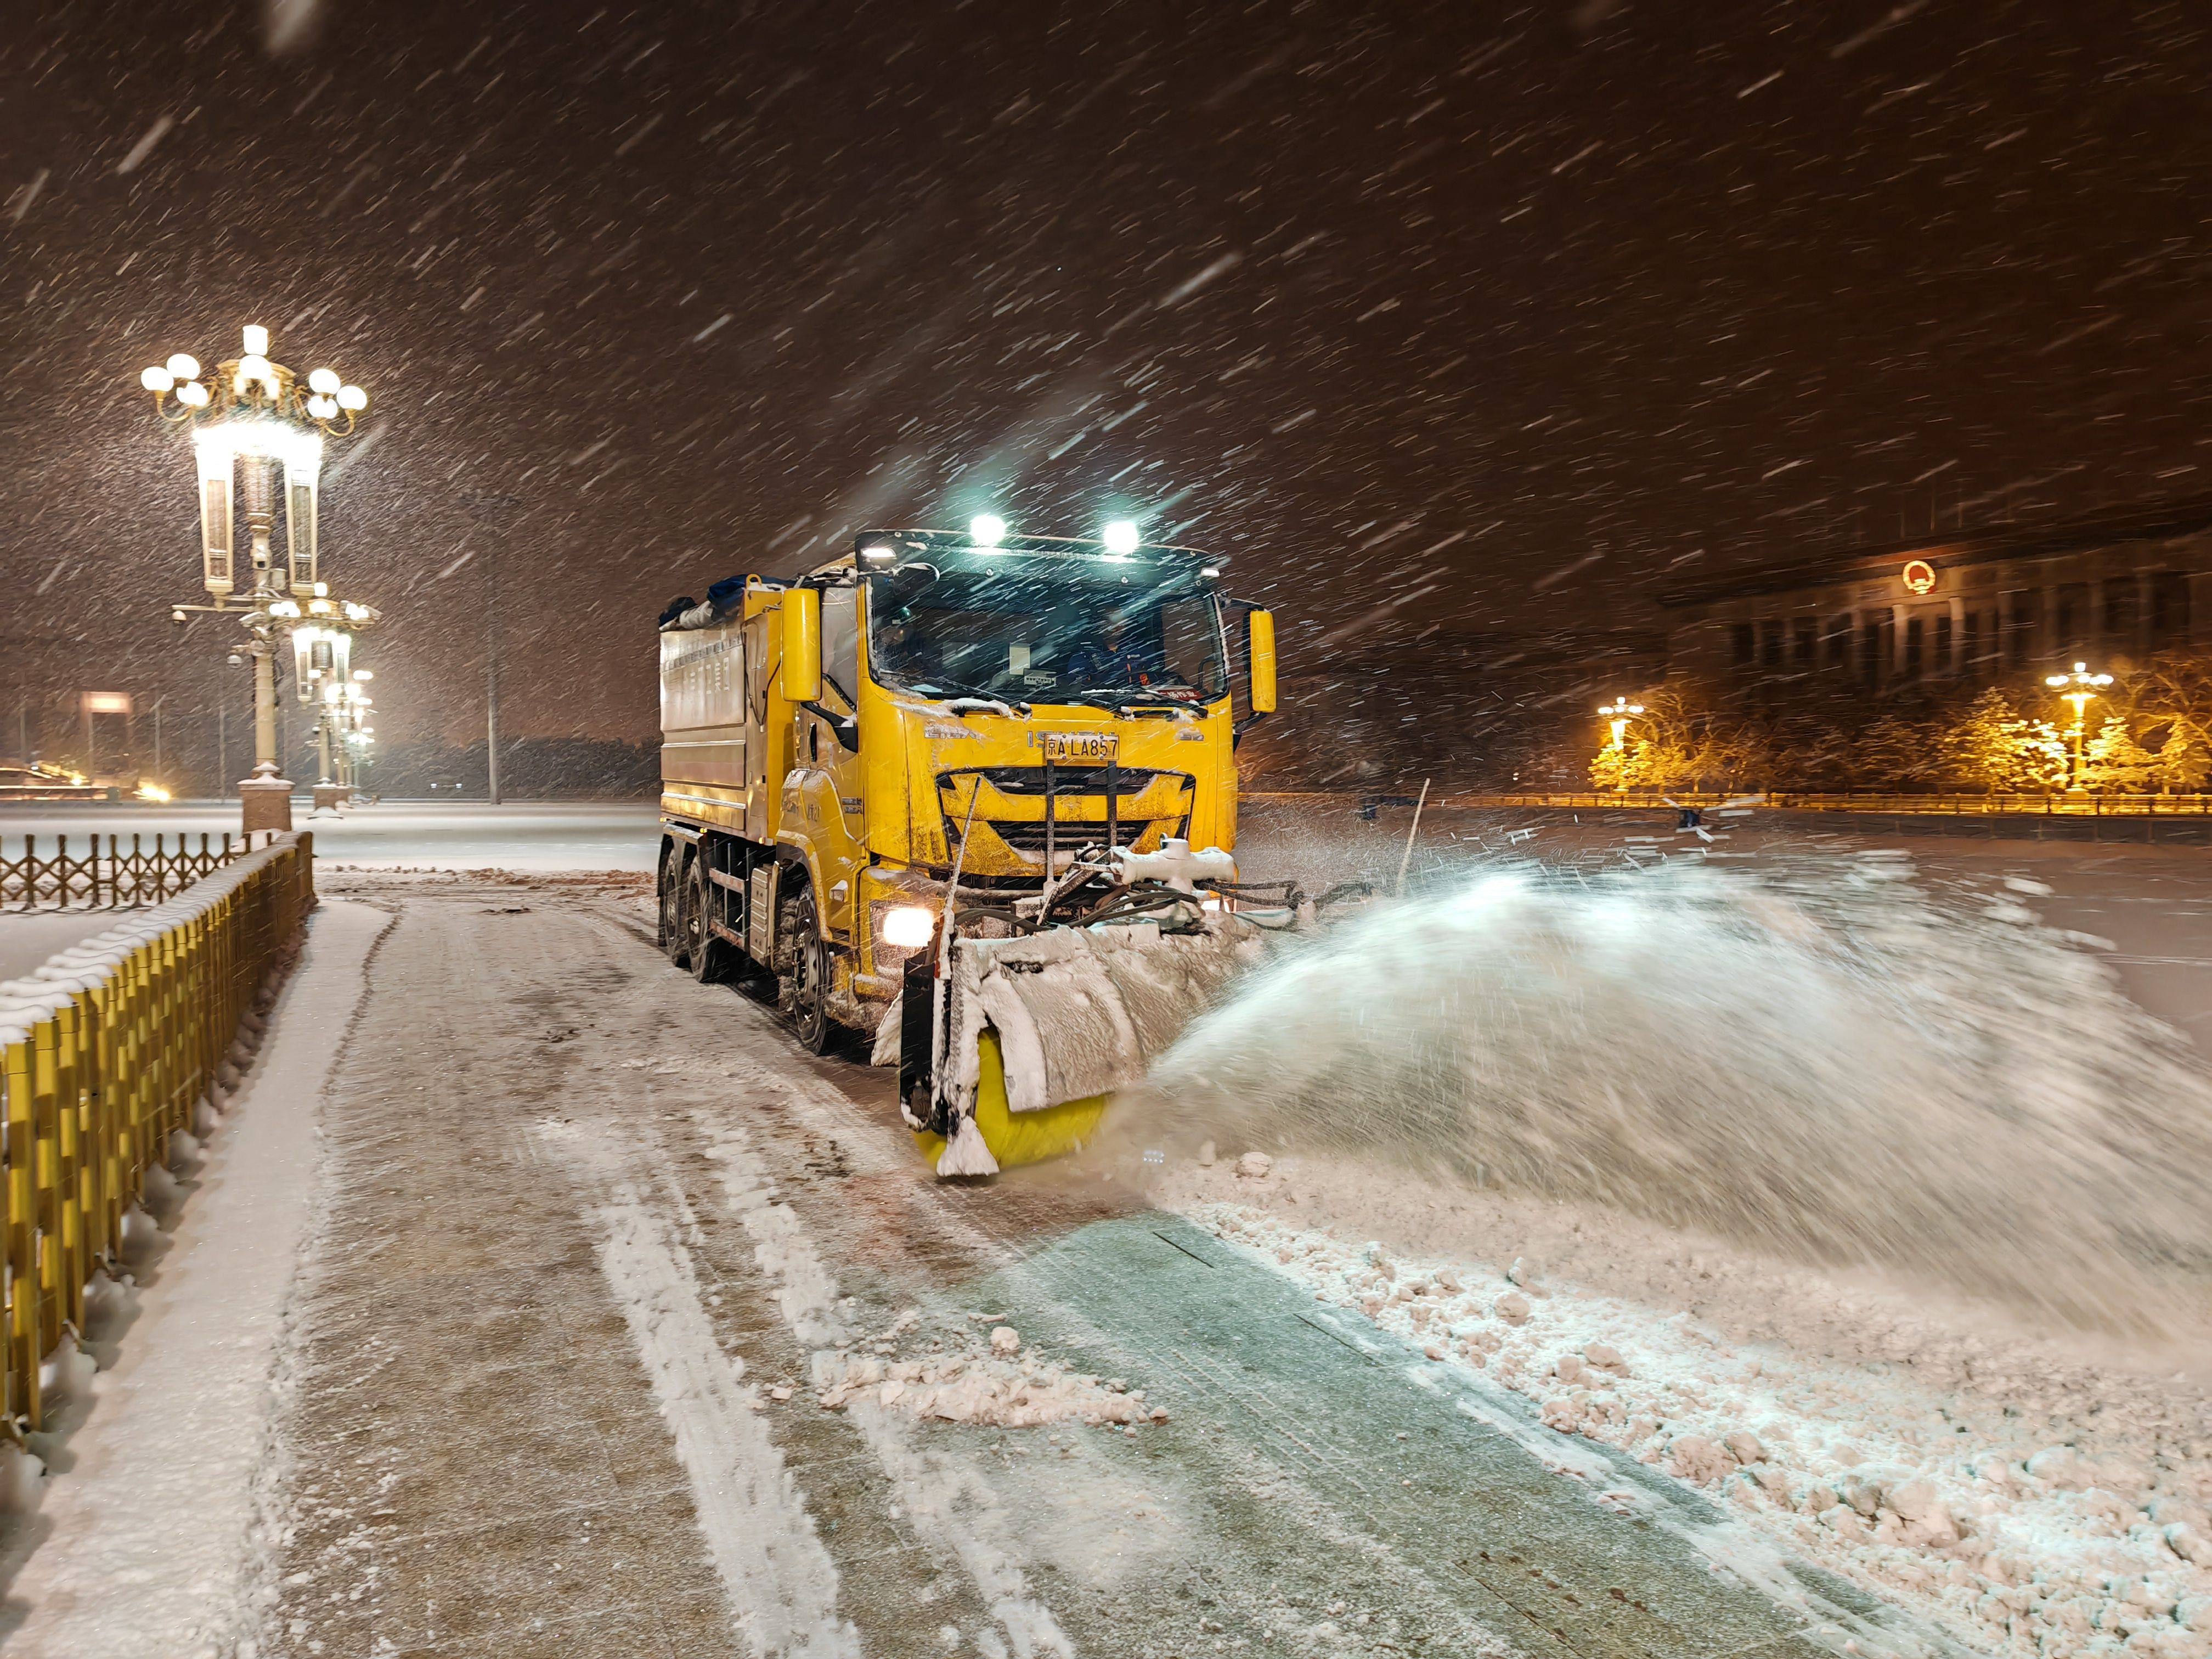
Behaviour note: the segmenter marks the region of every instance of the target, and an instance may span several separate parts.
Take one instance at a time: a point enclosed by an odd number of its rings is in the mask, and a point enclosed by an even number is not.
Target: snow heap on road
[[[2022,878],[1932,879],[1900,854],[1796,854],[1598,874],[1496,864],[1414,904],[1375,907],[1323,940],[1252,975],[1166,1055],[1118,1127],[1138,1147],[1198,1149],[1196,1163],[1169,1164],[1164,1200],[1485,1389],[1513,1389],[1556,1434],[1604,1443],[1716,1498],[1777,1542],[1951,1622],[1977,1647],[2045,1659],[2124,1651],[2193,1659],[2212,1648],[2212,1082],[2181,1038],[2129,1001],[2092,940],[2046,928],[2023,901],[2042,890]]]
[[[1469,1380],[1525,1395],[1548,1430],[1603,1443],[1714,1497],[1774,1542],[1942,1620],[1979,1650],[2048,1658],[2123,1652],[2204,1659],[2212,1647],[2212,1398],[2139,1357],[1963,1324],[1958,1310],[1553,1205],[1441,1188],[1343,1162],[1277,1158],[1257,1174],[1224,1164],[1174,1170],[1158,1195],[1200,1224]],[[1607,1281],[1605,1292],[1543,1267],[1538,1253],[1557,1250]],[[1365,1237],[1370,1229],[1444,1245],[1425,1251]]]
[[[861,1400],[929,1419],[1016,1428],[1075,1422],[1093,1425],[1127,1425],[1166,1420],[1167,1413],[1122,1382],[1077,1372],[1023,1346],[1018,1332],[1003,1324],[992,1327],[987,1342],[956,1342],[949,1351],[940,1340],[921,1358],[899,1358],[897,1339],[912,1328],[912,1321],[902,1319],[866,1352],[823,1352],[816,1357],[814,1379],[823,1409],[838,1410]]]

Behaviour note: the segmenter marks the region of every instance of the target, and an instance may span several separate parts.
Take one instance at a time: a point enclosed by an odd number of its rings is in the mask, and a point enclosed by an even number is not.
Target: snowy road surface
[[[113,913],[85,911],[0,911],[0,982],[29,975],[50,957],[112,926]]]
[[[1741,1655],[1955,1653],[1917,1620],[1942,1616],[1978,1651],[2212,1651],[2212,1405],[2168,1364],[2126,1376],[1880,1292],[1771,1268],[1538,1200],[1507,1202],[1294,1156],[1257,1180],[1172,1157],[1153,1209],[1096,1163],[1017,1172],[985,1188],[936,1184],[898,1123],[887,1073],[805,1056],[757,1003],[672,970],[650,945],[649,879],[605,871],[651,841],[648,811],[549,811],[520,854],[505,816],[447,808],[322,874],[328,905],[264,1053],[167,1241],[91,1334],[106,1370],[63,1414],[45,1508],[9,1529],[0,1631],[10,1654],[498,1655]],[[1917,842],[1917,861],[2018,880],[2050,924],[2101,935],[2127,993],[2205,1043],[2202,976],[2212,950],[2202,851]],[[1405,825],[1274,822],[1253,815],[1246,873],[1394,877]],[[1517,826],[1445,813],[1425,823],[1416,876],[1481,848],[1617,860],[1630,824]],[[1504,1266],[1525,1251],[1559,1278],[1504,1296]],[[1724,852],[1802,841],[1753,829]]]
[[[324,1084],[362,999],[364,963],[390,918],[373,907],[341,902],[325,906],[272,1019],[270,1038],[230,1106],[221,1152],[199,1170],[157,1262],[137,1261],[148,1288],[139,1303],[94,1324],[107,1340],[92,1345],[105,1366],[93,1390],[91,1433],[65,1435],[86,1414],[82,1397],[47,1425],[66,1438],[33,1437],[58,1473],[37,1517],[15,1528],[4,1558],[10,1567],[35,1549],[12,1583],[5,1615],[9,1651],[78,1655],[225,1652],[255,1587],[256,1534],[269,1490],[284,1467],[284,1444],[273,1434],[283,1395],[284,1339],[294,1265],[312,1224]]]
[[[365,999],[323,1100],[313,1231],[283,1304],[283,1407],[255,1480],[263,1522],[235,1575],[260,1597],[262,1654],[640,1655],[1793,1654],[1861,1635],[1863,1651],[1908,1650],[1851,1620],[1889,1615],[1833,1577],[1761,1559],[1704,1498],[1626,1457],[1582,1449],[1561,1460],[1518,1395],[1471,1382],[1184,1222],[1056,1173],[973,1189],[935,1184],[898,1125],[884,1073],[804,1057],[764,1011],[730,988],[695,985],[653,951],[636,897],[389,877],[357,878],[363,899],[397,915],[368,963]],[[78,1547],[62,1513],[10,1595],[21,1653],[85,1653],[52,1607],[44,1558]],[[142,1652],[191,1652],[173,1601],[115,1583],[99,1629],[136,1620]],[[98,1495],[111,1513],[176,1502],[159,1480],[135,1492],[111,1474]],[[319,942],[352,905],[317,919]]]

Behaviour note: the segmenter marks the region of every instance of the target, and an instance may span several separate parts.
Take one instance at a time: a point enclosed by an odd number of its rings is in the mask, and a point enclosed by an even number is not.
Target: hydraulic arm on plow
[[[1273,618],[1221,594],[1218,563],[1188,549],[1006,534],[866,532],[849,553],[789,585],[742,577],[668,606],[660,623],[663,768],[660,935],[671,957],[702,978],[744,975],[769,983],[804,1043],[820,1053],[841,1028],[875,1034],[875,1059],[899,1065],[902,1108],[941,1174],[978,1174],[1065,1152],[1091,1135],[1113,1090],[1127,1086],[1255,951],[1261,930],[1292,922],[1305,902],[1286,884],[1252,890],[1236,882],[1237,738],[1275,704]]]

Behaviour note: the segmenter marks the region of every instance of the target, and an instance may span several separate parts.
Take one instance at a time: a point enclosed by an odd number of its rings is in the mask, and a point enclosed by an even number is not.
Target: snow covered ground
[[[2212,859],[2200,850],[1922,839],[1886,847],[1832,828],[1760,827],[1756,817],[1721,823],[1712,842],[1654,826],[1463,821],[1461,851],[1423,840],[1427,881],[1407,912],[1360,925],[1230,1002],[1159,1068],[1158,1114],[1124,1128],[1188,1153],[1199,1121],[1224,1126],[1219,1154],[1170,1168],[1156,1196],[1329,1303],[1422,1346],[1433,1361],[1523,1394],[1559,1440],[1608,1444],[1725,1501],[1764,1535],[1948,1624],[1977,1648],[2018,1654],[2212,1654],[2212,1084],[2203,1066],[2212,929]],[[1394,875],[1381,832],[1347,838],[1352,858]]]
[[[671,970],[649,945],[650,809],[549,809],[531,834],[480,808],[399,809],[338,869],[301,979],[172,1237],[93,1347],[108,1366],[62,1427],[43,1509],[9,1533],[11,1650],[222,1652],[514,1654],[1455,1655],[2212,1654],[2212,1304],[2198,1279],[2212,1081],[2143,1009],[2187,1018],[2212,942],[2203,854],[1915,842],[1909,861],[1851,838],[1724,825],[1720,880],[1625,889],[1602,872],[1681,845],[1664,829],[1431,818],[1413,862],[1419,900],[1344,974],[1280,1003],[1255,982],[1160,1076],[1180,1091],[1091,1156],[974,1187],[934,1183],[899,1123],[885,1073],[804,1055],[758,1004]],[[1244,873],[1394,881],[1404,823],[1253,811]],[[1513,912],[1483,860],[1539,854],[1577,872],[1559,902]],[[262,1115],[280,1078],[309,1085],[329,1071],[313,1114]],[[162,1524],[191,1534],[173,1560],[144,1561]]]
[[[8,1651],[40,1659],[145,1652],[231,1656],[256,1625],[256,1575],[273,1544],[264,1505],[284,1470],[284,1454],[270,1433],[287,1381],[283,1358],[290,1284],[314,1199],[323,1085],[361,999],[366,956],[389,919],[371,908],[337,902],[316,916],[310,943],[271,1016],[270,1037],[224,1110],[198,1167],[183,1170],[182,1202],[160,1249],[133,1262],[135,1284],[106,1289],[87,1345],[110,1362],[88,1382],[82,1374],[54,1431],[30,1443],[52,1466],[37,1511],[11,1528],[5,1559],[14,1571],[3,1616]]]
[[[1219,1160],[1174,1171],[1159,1198],[1315,1294],[1423,1347],[1431,1360],[1513,1389],[1536,1406],[1564,1467],[1601,1482],[1607,1472],[1580,1456],[1577,1441],[1613,1447],[1722,1500],[1766,1538],[1949,1624],[1978,1649],[2028,1656],[2142,1652],[2197,1659],[2212,1650],[2212,1408],[2203,1370],[2176,1373],[2174,1353],[2030,1331],[1964,1304],[1866,1278],[1822,1273],[1590,1210],[1407,1180],[1405,1173],[1328,1159]]]
[[[349,878],[396,918],[367,962],[357,1021],[345,1038],[285,1012],[257,1089],[278,1077],[286,1019],[331,1066],[315,1121],[315,1179],[295,1163],[288,1193],[311,1220],[300,1248],[285,1218],[184,1210],[194,1250],[227,1238],[257,1277],[195,1332],[142,1315],[57,1457],[44,1511],[18,1531],[9,1606],[27,1653],[246,1651],[229,1618],[243,1604],[261,1654],[830,1655],[1522,1654],[1788,1656],[1841,1650],[1928,1656],[1942,1648],[1838,1576],[1743,1555],[1716,1571],[1715,1542],[1742,1529],[1626,1456],[1594,1486],[1555,1475],[1534,1414],[1486,1380],[1469,1389],[1384,1329],[1312,1304],[1310,1292],[1075,1164],[974,1187],[936,1183],[898,1120],[884,1073],[805,1057],[758,1004],[672,970],[650,946],[635,902],[556,876],[495,880],[376,872]],[[201,1462],[155,1414],[150,1377],[166,1350],[189,1370],[165,1396],[222,1373],[232,1421],[209,1426]],[[217,1134],[216,1175],[272,1126],[297,1150],[301,1123],[258,1118],[258,1093]],[[155,1514],[190,1541],[126,1583]],[[252,1463],[256,1527],[240,1533],[237,1471]],[[167,1265],[137,1295],[149,1311],[171,1288]],[[120,1585],[104,1610],[88,1592],[94,1574]],[[270,1287],[283,1287],[276,1339],[264,1316]]]
[[[295,801],[295,827],[313,832],[319,860],[373,868],[653,871],[657,853],[657,803],[516,803],[494,808],[479,802],[388,802],[314,815]],[[222,833],[238,829],[238,807],[234,801],[155,805],[128,804],[101,805],[15,805],[0,807],[0,838],[132,835]]]
[[[26,976],[52,955],[111,927],[112,913],[101,911],[33,911],[0,910],[0,981]]]

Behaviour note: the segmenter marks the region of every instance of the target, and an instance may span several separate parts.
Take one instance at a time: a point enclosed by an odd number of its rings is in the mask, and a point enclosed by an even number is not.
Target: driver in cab
[[[1109,615],[1103,622],[1099,640],[1079,646],[1068,659],[1067,677],[1077,684],[1088,689],[1139,688],[1151,685],[1160,674],[1158,656],[1124,643],[1127,634],[1126,620],[1118,612]]]

